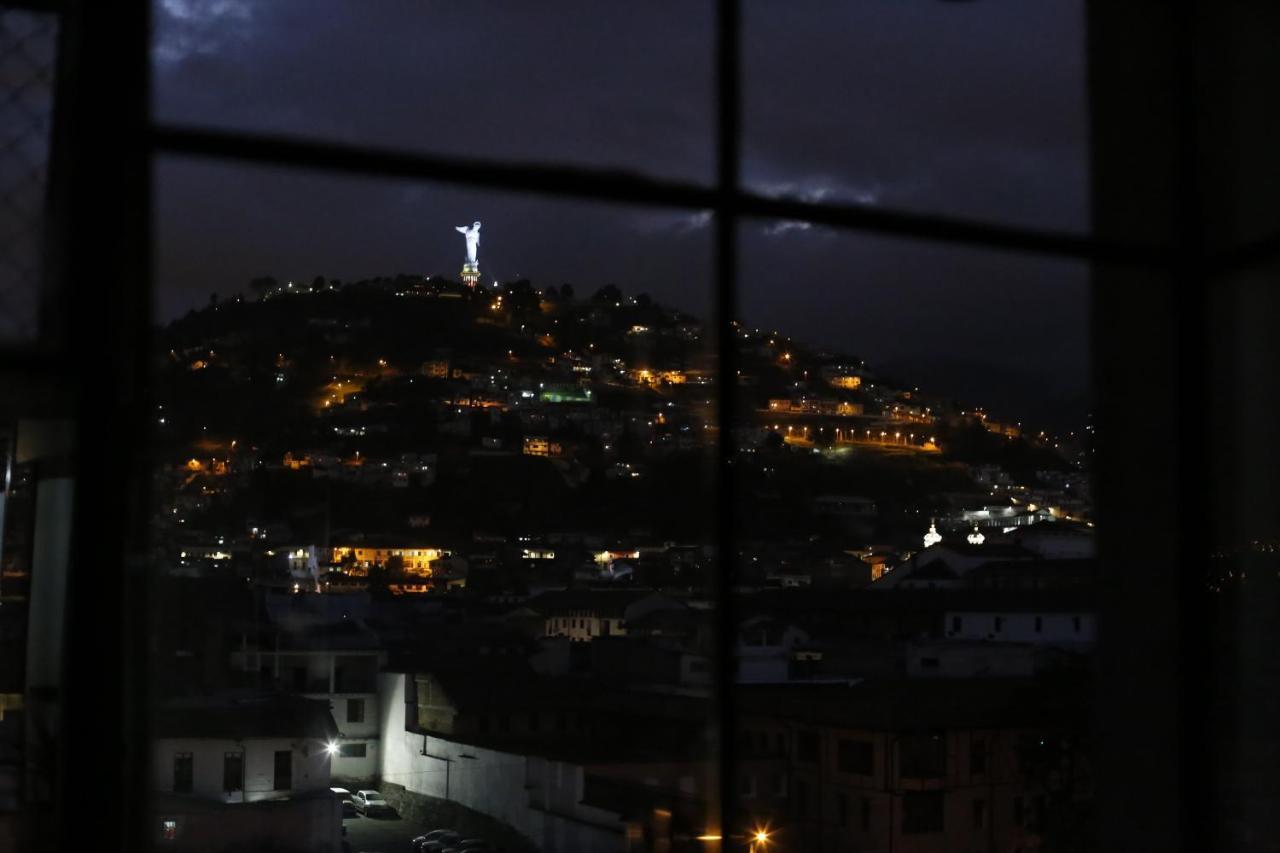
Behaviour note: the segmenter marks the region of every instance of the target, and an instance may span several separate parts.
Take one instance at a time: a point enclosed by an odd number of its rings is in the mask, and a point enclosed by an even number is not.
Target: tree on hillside
[[[608,284],[596,291],[592,298],[593,302],[604,304],[613,304],[621,301],[623,297],[621,290],[615,284]]]
[[[270,276],[261,276],[250,279],[249,286],[252,291],[261,296],[267,292],[272,290],[278,286],[277,280]]]
[[[568,283],[563,283],[560,288],[559,294],[561,301],[568,303],[573,301],[574,297],[574,289],[572,285]]]

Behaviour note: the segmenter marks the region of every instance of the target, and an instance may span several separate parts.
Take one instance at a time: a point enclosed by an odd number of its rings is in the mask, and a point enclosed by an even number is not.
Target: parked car
[[[455,844],[461,840],[459,834],[455,831],[447,829],[436,829],[414,839],[411,843],[411,850],[415,853],[438,853],[443,849]]]
[[[351,817],[357,814],[353,801],[351,792],[345,788],[335,787],[331,787],[331,791],[341,799],[343,817]]]
[[[355,809],[362,814],[369,815],[392,812],[391,807],[377,790],[359,790],[352,795],[352,799]]]
[[[419,853],[439,853],[452,847],[453,841],[449,840],[434,839],[426,841],[419,847]]]

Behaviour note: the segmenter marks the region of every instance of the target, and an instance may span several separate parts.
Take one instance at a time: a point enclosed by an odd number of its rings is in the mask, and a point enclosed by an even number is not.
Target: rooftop
[[[312,738],[322,742],[338,737],[338,730],[331,715],[328,701],[314,700],[286,693],[256,691],[232,692],[211,696],[176,699],[163,704],[156,713],[153,730],[155,736],[162,738],[206,738],[229,739],[262,738]]]

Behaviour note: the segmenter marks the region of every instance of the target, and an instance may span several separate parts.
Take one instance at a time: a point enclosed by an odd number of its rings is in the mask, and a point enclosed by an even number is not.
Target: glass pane
[[[1075,1],[954,3],[830,2],[797,4],[750,0],[744,3],[744,175],[748,185],[766,194],[841,201],[1041,228],[1084,230],[1089,226],[1083,5]]]
[[[748,222],[741,228],[740,408],[735,417],[739,539],[735,576],[737,742],[737,832],[767,840],[767,850],[865,849],[1014,850],[1033,837],[1067,850],[1088,832],[1090,668],[1096,640],[1094,529],[1089,470],[1088,272],[1086,266],[972,249],[869,238],[789,223]]]
[[[159,315],[156,358],[154,573],[155,813],[181,841],[261,839],[292,820],[318,850],[344,828],[352,849],[407,849],[411,840],[437,829],[452,841],[475,837],[507,850],[615,849],[624,838],[686,850],[709,830],[716,779],[710,614],[714,562],[715,342],[702,318],[709,290],[709,243],[705,217],[166,158],[157,173]],[[203,819],[212,802],[235,804],[215,827]],[[218,724],[203,736],[192,727],[205,714]]]
[[[57,30],[57,16],[0,8],[0,344],[28,341],[36,337],[43,266],[45,200],[53,100],[53,83]]]
[[[155,109],[158,120],[290,135],[438,154],[606,167],[676,178],[707,180],[713,172],[711,10],[709,1],[605,5],[571,0],[539,4],[382,2],[364,3],[305,0],[265,3],[162,0],[155,3]]]
[[[70,553],[71,514],[74,483],[72,467],[74,424],[68,419],[17,418],[0,423],[0,841],[20,850],[34,847],[43,819],[57,797],[59,695],[62,687],[63,614]],[[11,372],[4,375],[6,400],[13,408],[40,407],[39,394],[23,388]]]
[[[1214,845],[1221,849],[1258,850],[1258,839],[1272,838],[1280,828],[1271,795],[1280,779],[1274,757],[1280,749],[1280,728],[1275,711],[1279,670],[1273,650],[1280,609],[1280,491],[1274,474],[1280,464],[1275,438],[1276,404],[1273,390],[1280,360],[1273,333],[1280,315],[1280,266],[1273,264],[1214,282],[1207,325],[1210,356],[1205,404],[1208,421],[1212,521],[1206,525],[1210,549],[1204,591],[1208,621],[1206,658],[1213,665],[1196,679],[1208,703],[1206,733],[1211,772],[1207,810]]]

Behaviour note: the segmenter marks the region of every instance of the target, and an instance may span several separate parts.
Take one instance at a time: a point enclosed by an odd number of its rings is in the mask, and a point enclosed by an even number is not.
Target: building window
[[[1081,616],[1072,616],[1073,631],[1077,634],[1081,632]]]
[[[864,796],[861,799],[861,830],[866,833],[871,831],[871,822],[872,802],[870,797]]]
[[[176,841],[177,837],[177,823],[176,819],[166,818],[161,820],[161,841]]]
[[[944,831],[944,796],[942,792],[930,791],[910,791],[903,794],[902,833],[910,834],[938,833]]]
[[[776,797],[782,798],[787,796],[788,788],[786,775],[782,773],[775,773],[773,776],[773,790]]]
[[[978,738],[972,740],[970,746],[970,776],[982,776],[986,774],[987,768],[986,743],[984,739]]]
[[[741,777],[740,784],[740,790],[742,798],[753,798],[756,792],[755,785],[755,776],[752,774],[745,774]]]
[[[944,777],[946,770],[946,740],[941,734],[905,735],[899,742],[900,775],[904,778],[917,779],[935,779]]]
[[[839,826],[844,828],[848,826],[848,797],[846,793],[842,792],[838,792],[836,797],[837,803],[837,813]]]
[[[1041,616],[1037,615],[1034,619],[1034,629],[1036,633],[1041,633],[1043,626],[1043,620]]]
[[[345,758],[362,758],[366,757],[367,751],[367,747],[366,743],[361,742],[359,743],[344,743],[340,745],[338,755]]]
[[[797,780],[794,786],[796,812],[797,816],[803,818],[807,816],[808,810],[808,783],[803,780]]]
[[[193,789],[193,754],[189,752],[179,752],[174,755],[173,770],[173,793],[191,793]]]
[[[953,616],[951,620],[951,631],[956,634],[961,633],[963,621],[961,616]]]
[[[998,633],[1002,631],[1004,621],[1003,617],[997,616],[993,618],[993,628],[994,632]]]
[[[972,804],[973,827],[976,829],[983,829],[986,824],[986,801],[983,799],[975,799]]]
[[[352,698],[347,700],[346,718],[348,723],[363,723],[365,720],[365,699],[360,699]]]
[[[870,741],[849,739],[842,739],[838,742],[837,753],[837,768],[843,773],[865,776],[873,775],[873,745]]]
[[[797,736],[796,760],[803,763],[816,764],[819,759],[819,737],[816,732],[808,731],[800,731]]]
[[[242,752],[226,752],[224,756],[223,792],[234,792],[243,790],[244,763],[244,756]]]
[[[281,750],[274,753],[274,777],[273,790],[292,790],[293,755],[291,750]]]

